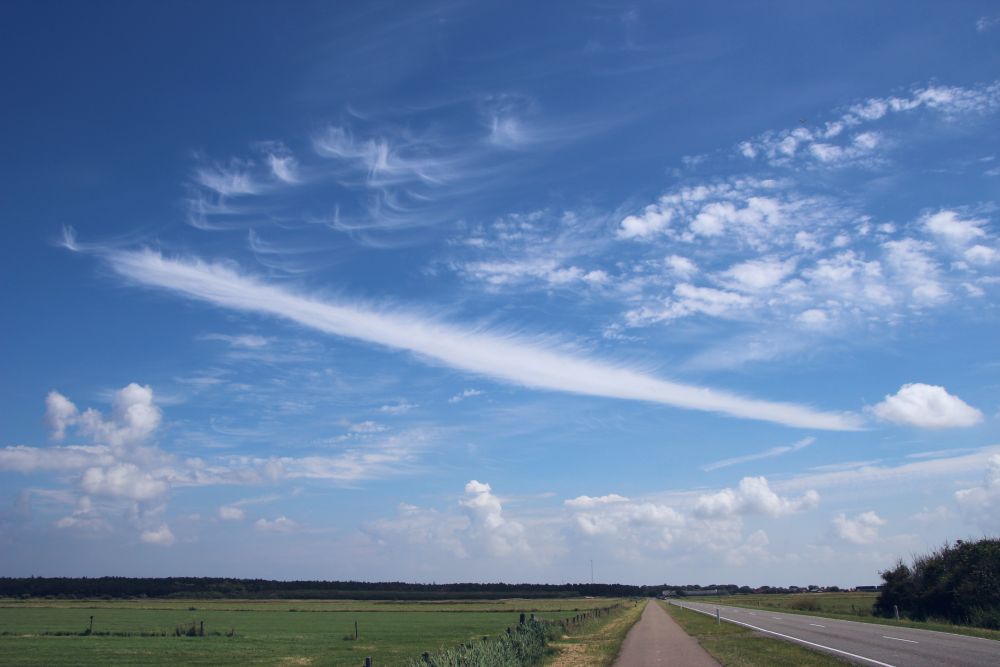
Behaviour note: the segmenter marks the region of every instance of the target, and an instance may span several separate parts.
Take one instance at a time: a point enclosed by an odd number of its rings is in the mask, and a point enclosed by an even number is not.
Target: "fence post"
[[[523,625],[525,622],[525,615],[524,613],[520,613],[519,620],[519,625]]]
[[[894,605],[894,610],[895,618],[898,622],[900,619],[899,610],[897,605]]]
[[[373,664],[371,656],[367,657],[366,656],[364,663],[364,667],[372,667]]]
[[[358,623],[356,619],[354,625],[355,626],[354,639],[357,640],[359,636],[358,629]]]
[[[717,607],[716,610],[716,617],[717,625],[721,624],[721,616],[720,611]]]
[[[92,614],[90,617],[90,623],[88,629],[88,634],[92,634],[94,616]]]

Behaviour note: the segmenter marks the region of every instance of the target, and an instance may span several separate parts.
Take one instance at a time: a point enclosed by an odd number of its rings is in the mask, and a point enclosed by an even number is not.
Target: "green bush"
[[[406,663],[404,667],[523,667],[538,663],[543,656],[552,626],[548,624],[531,619],[496,638],[460,645],[454,648],[426,654],[422,657]]]
[[[939,618],[955,623],[988,628],[1000,629],[1000,539],[988,538],[975,542],[958,541],[953,545],[947,544],[933,553],[915,558],[911,567],[900,561],[894,568],[881,573],[884,583],[881,593],[874,606],[875,614],[892,617],[897,606],[900,613],[916,620]]]

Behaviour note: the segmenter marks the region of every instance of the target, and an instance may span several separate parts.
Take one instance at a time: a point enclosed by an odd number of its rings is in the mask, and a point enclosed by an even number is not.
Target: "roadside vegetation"
[[[914,558],[912,566],[899,561],[893,569],[882,572],[884,583],[881,593],[874,606],[875,612],[885,617],[894,617],[897,609],[900,615],[919,621],[935,620],[996,630],[1000,630],[1000,538],[991,538],[973,542],[958,540],[954,545],[946,544],[934,552]]]
[[[631,600],[624,602],[622,606],[613,613],[603,617],[592,618],[575,625],[567,625],[563,633],[553,637],[548,646],[546,659],[542,663],[548,667],[607,667],[613,664],[629,631],[640,618],[648,600]]]
[[[723,667],[843,667],[848,663],[828,654],[817,652],[787,641],[761,636],[752,630],[730,623],[717,624],[713,617],[665,603],[658,603],[664,605],[671,617],[709,653]]]

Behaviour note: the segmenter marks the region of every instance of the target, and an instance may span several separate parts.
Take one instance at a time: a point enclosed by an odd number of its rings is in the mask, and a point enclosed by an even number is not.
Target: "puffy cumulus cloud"
[[[286,533],[293,532],[300,527],[297,522],[282,515],[272,520],[261,518],[254,522],[255,529],[259,531],[266,532]]]
[[[174,535],[169,527],[166,523],[162,523],[156,528],[142,531],[140,535],[141,541],[147,544],[168,547],[174,544],[176,540]]]
[[[802,212],[802,203],[778,196],[779,182],[771,180],[747,179],[736,179],[727,182],[684,187],[663,195],[655,202],[645,207],[640,213],[626,216],[619,223],[616,234],[618,239],[651,242],[660,237],[689,242],[699,239],[710,239],[731,235],[759,248],[777,230],[783,227],[793,214]]]
[[[535,561],[545,561],[557,548],[557,538],[544,531],[534,533],[535,544],[529,541],[529,532],[522,522],[506,516],[501,500],[494,494],[490,484],[471,479],[465,486],[464,493],[455,505],[444,510],[422,508],[404,503],[398,505],[396,517],[379,519],[363,525],[363,531],[383,546],[392,549],[418,549],[429,558],[443,552],[462,559],[471,558],[485,559],[528,558]]]
[[[569,511],[567,531],[580,537],[590,544],[604,544],[621,558],[634,558],[637,553],[648,552],[668,553],[678,557],[704,558],[711,555],[731,565],[744,565],[747,561],[771,558],[767,551],[769,541],[765,533],[759,530],[744,537],[743,516],[735,511],[701,511],[701,498],[679,497],[674,504],[648,500],[632,500],[612,494],[598,497],[583,496],[563,502]]]
[[[656,204],[650,204],[640,213],[627,216],[621,220],[617,234],[620,239],[644,239],[660,233],[665,230],[674,216],[674,211]]]
[[[50,391],[46,398],[46,421],[52,431],[52,438],[57,441],[64,439],[67,427],[74,423],[78,416],[78,409],[71,401],[57,391]]]
[[[733,288],[742,292],[758,292],[771,289],[779,284],[795,270],[796,260],[792,258],[783,261],[773,258],[767,258],[758,260],[751,260],[734,265],[722,273],[721,277]]]
[[[674,254],[667,257],[665,261],[669,271],[679,278],[687,280],[696,275],[699,271],[697,264],[690,259],[686,257]]]
[[[109,419],[105,419],[99,411],[91,408],[82,413],[76,421],[77,426],[82,432],[98,441],[117,448],[137,445],[147,440],[160,425],[162,412],[154,403],[153,391],[150,386],[132,383],[114,393],[112,404],[112,412]]]
[[[843,540],[855,544],[862,545],[871,544],[878,540],[878,529],[887,523],[873,511],[867,511],[850,518],[843,513],[836,515],[833,520],[833,524],[836,535]]]
[[[525,554],[531,551],[527,541],[524,527],[520,522],[504,517],[501,500],[494,495],[489,484],[471,480],[465,485],[465,496],[459,501],[471,521],[468,528],[469,543],[492,556],[507,556],[520,553]]]
[[[1000,528],[1000,454],[995,454],[988,460],[983,483],[977,486],[960,490],[955,493],[956,502],[971,520],[977,523],[986,530],[995,530]]]
[[[90,408],[81,413],[73,402],[57,391],[51,391],[46,398],[46,421],[52,432],[53,439],[58,440],[64,439],[70,426],[75,428],[79,436],[91,438],[98,443],[117,449],[136,446],[148,440],[160,425],[163,412],[155,405],[153,391],[149,386],[132,383],[112,394],[112,412],[109,418],[105,418],[100,411]]]
[[[983,228],[988,221],[980,219],[966,219],[960,216],[956,211],[948,210],[942,210],[935,213],[925,215],[921,221],[924,227],[933,235],[951,244],[963,246],[986,235]]]
[[[902,386],[896,394],[886,396],[882,402],[870,407],[870,411],[880,419],[894,423],[928,429],[935,429],[972,426],[981,422],[983,417],[981,411],[969,405],[956,396],[949,394],[944,387],[919,383],[910,383]]]
[[[607,503],[584,505],[567,501],[566,506],[577,510],[572,514],[572,521],[579,532],[588,537],[616,537],[630,541],[636,541],[653,548],[666,549],[674,542],[676,530],[686,525],[686,519],[679,511],[667,505],[650,502],[641,502],[619,501]]]
[[[694,507],[694,515],[701,518],[724,517],[758,514],[775,517],[803,511],[815,508],[819,502],[819,494],[811,489],[798,498],[783,497],[772,491],[765,477],[744,477],[736,489],[728,488],[715,493],[702,495],[697,500]]]
[[[88,494],[122,498],[138,501],[146,501],[154,499],[166,493],[169,488],[168,482],[157,478],[132,463],[120,463],[106,468],[94,467],[86,470],[81,480],[81,486]]]
[[[971,265],[983,266],[995,263],[1000,255],[994,248],[977,244],[964,250],[962,257]]]
[[[218,509],[218,515],[220,519],[230,521],[237,521],[245,519],[245,511],[239,507],[233,506],[220,506]]]

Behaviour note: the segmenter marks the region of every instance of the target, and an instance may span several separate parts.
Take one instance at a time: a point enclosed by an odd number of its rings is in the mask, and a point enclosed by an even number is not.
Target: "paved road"
[[[1000,641],[939,632],[794,614],[786,614],[760,609],[737,608],[685,601],[678,605],[714,614],[718,607],[723,619],[745,625],[785,639],[793,639],[812,648],[832,653],[860,665],[888,667],[997,667],[1000,663]]]
[[[708,655],[695,639],[685,633],[657,602],[650,601],[644,610],[641,618],[632,628],[626,638],[614,667],[652,667],[658,665],[671,665],[677,667],[718,667],[718,663]]]

